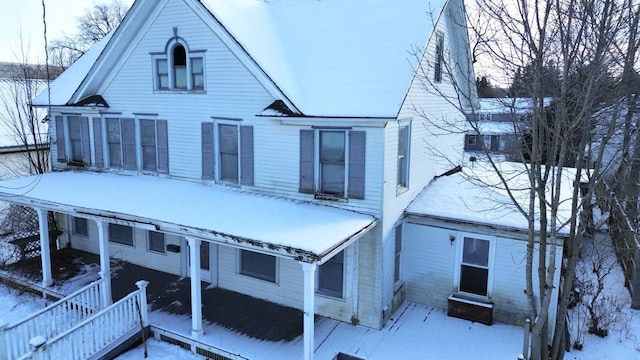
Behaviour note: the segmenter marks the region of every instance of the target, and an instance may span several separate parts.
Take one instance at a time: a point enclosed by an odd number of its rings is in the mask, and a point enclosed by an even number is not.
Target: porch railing
[[[117,302],[98,312],[69,329],[50,339],[37,335],[30,340],[31,351],[16,359],[21,360],[33,359],[38,360],[55,360],[60,359],[79,360],[100,358],[105,355],[105,351],[126,340],[148,324],[147,298],[146,291],[147,281],[138,281],[136,284],[139,289],[131,293]]]
[[[106,304],[102,294],[103,280],[98,280],[37,312],[15,323],[7,325],[0,324],[0,360],[9,359],[16,359],[30,351],[29,341],[36,336],[42,336],[46,338],[51,338],[58,335],[103,309]]]

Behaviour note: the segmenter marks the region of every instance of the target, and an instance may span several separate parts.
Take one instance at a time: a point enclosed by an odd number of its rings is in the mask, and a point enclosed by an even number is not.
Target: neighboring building
[[[304,310],[305,359],[313,357],[313,318],[317,315],[380,329],[405,298],[444,307],[450,294],[463,294],[485,304],[494,304],[498,320],[521,324],[523,311],[505,307],[492,299],[505,288],[514,293],[521,290],[525,280],[493,276],[514,260],[504,254],[489,261],[490,292],[468,291],[457,276],[439,277],[437,285],[429,269],[452,270],[460,266],[460,257],[426,265],[415,259],[437,259],[411,221],[405,223],[405,210],[436,177],[462,162],[462,133],[439,134],[440,125],[417,114],[438,114],[458,128],[464,126],[471,103],[454,104],[442,98],[475,99],[475,94],[456,93],[475,86],[453,86],[474,79],[471,64],[462,0],[371,0],[275,1],[241,0],[137,0],[119,27],[91,49],[51,85],[51,156],[55,172],[41,176],[28,192],[11,190],[31,183],[32,177],[7,182],[0,190],[0,199],[34,207],[43,219],[47,210],[58,212],[62,243],[101,255],[102,270],[108,273],[110,256],[157,270],[192,277],[192,337],[197,338],[203,331],[199,286],[201,282]],[[453,219],[445,240],[449,247],[449,234],[456,236],[456,254],[461,251],[466,222]],[[33,104],[48,106],[47,94],[40,94]],[[445,61],[455,65],[452,80],[445,71]],[[431,285],[440,289],[427,298]],[[420,56],[409,55],[417,49]]]
[[[468,122],[465,133],[464,146],[465,155],[464,159],[466,165],[472,166],[474,162],[486,157],[486,151],[493,155],[496,160],[520,161],[523,142],[523,136],[529,127],[529,123],[532,106],[532,100],[528,98],[479,98],[478,102],[479,106],[473,113],[467,113]],[[544,98],[544,106],[549,106],[552,98]]]

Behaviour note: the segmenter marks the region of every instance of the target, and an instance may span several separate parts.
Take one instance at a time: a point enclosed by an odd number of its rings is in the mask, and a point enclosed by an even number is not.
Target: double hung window
[[[459,280],[459,291],[477,295],[488,296],[489,272],[490,248],[490,241],[485,239],[481,239],[470,237],[463,237],[462,261],[460,265]]]
[[[345,193],[346,173],[346,133],[343,131],[320,131],[319,135],[320,137],[320,190],[322,194],[334,195],[344,197]]]
[[[276,282],[276,266],[277,262],[275,256],[263,254],[246,250],[240,250],[240,273],[249,276],[271,282]]]
[[[399,126],[398,139],[397,171],[397,185],[398,189],[404,189],[408,188],[409,174],[409,164],[410,142],[410,126],[408,125]]]
[[[339,298],[343,298],[344,282],[344,251],[342,251],[318,267],[318,293],[329,296]]]
[[[133,231],[133,227],[123,225],[110,223],[109,226],[109,241],[121,244],[130,246],[134,246]]]

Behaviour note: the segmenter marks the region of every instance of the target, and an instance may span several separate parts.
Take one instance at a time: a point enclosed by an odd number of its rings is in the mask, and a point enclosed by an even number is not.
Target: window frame
[[[147,251],[158,254],[166,254],[166,234],[161,232],[149,230],[146,233]],[[154,234],[158,234],[162,235],[162,244],[161,249],[163,250],[159,250],[157,246],[152,246],[152,235]]]
[[[460,293],[470,297],[485,300],[491,299],[492,293],[492,288],[494,272],[495,250],[496,239],[495,237],[472,233],[460,233],[457,237],[458,246],[456,258],[454,276],[455,282],[454,287],[457,293]],[[487,271],[486,278],[486,290],[484,294],[471,291],[467,291],[464,287],[462,278],[464,275],[463,266],[470,267]],[[471,239],[488,242],[486,265],[476,264],[469,262],[465,262],[464,257],[464,250],[466,239]]]
[[[104,164],[105,168],[123,169],[124,165],[124,157],[123,138],[122,119],[119,115],[115,116],[115,115],[110,114],[102,117],[102,122],[103,132],[102,134],[104,147],[103,152]],[[119,136],[120,165],[116,166],[112,165],[111,147],[111,143],[109,139],[109,120],[116,120],[118,124]]]
[[[397,164],[397,179],[396,184],[398,193],[401,193],[409,188],[410,162],[411,146],[411,122],[399,124],[398,131],[398,141]],[[404,145],[403,152],[401,155],[401,145]],[[404,144],[401,141],[401,137],[404,137]]]
[[[241,150],[240,121],[218,121],[214,121],[214,135],[215,157],[215,174],[217,181],[225,183],[236,184],[240,184],[241,175]],[[221,136],[222,136],[220,129],[223,127],[235,127],[236,135],[236,179],[228,178],[223,178],[223,157]]]
[[[109,223],[108,230],[109,243],[110,242],[131,247],[135,247],[135,239],[134,228],[130,226],[113,223]],[[128,239],[124,239],[114,238],[113,234],[113,228],[115,227],[128,228],[131,235],[131,239],[129,243]]]
[[[278,257],[250,250],[238,249],[237,254],[237,270],[238,274],[271,283],[277,284],[279,276],[279,261]],[[245,255],[257,256],[258,257],[264,257],[261,259],[268,259],[273,260],[273,277],[270,271],[268,275],[267,273],[245,268]]]
[[[316,294],[332,298],[341,299],[345,299],[346,272],[346,268],[345,264],[346,260],[346,249],[341,251],[317,267],[316,276]],[[337,263],[341,267],[340,271],[341,275],[340,291],[339,292],[331,288],[323,288],[322,286],[324,274],[329,271],[328,266],[337,267]]]
[[[150,53],[152,62],[153,84],[153,90],[156,92],[199,93],[204,93],[206,88],[206,50],[192,50],[182,38],[175,36],[169,40],[165,46],[165,51]],[[184,48],[186,62],[184,66],[186,87],[177,87],[176,65],[174,57],[175,51],[178,46]],[[200,72],[194,72],[193,65],[193,60],[201,60],[202,65]],[[196,85],[195,76],[202,76],[201,86]],[[167,86],[161,86],[163,77],[166,77]],[[166,65],[166,72],[161,72],[165,68],[159,63],[163,61]]]
[[[158,126],[156,117],[146,116],[142,116],[140,117],[136,117],[135,123],[136,127],[136,150],[138,166],[139,171],[144,172],[157,173],[159,165],[158,142]],[[146,168],[145,157],[145,146],[143,143],[144,134],[143,133],[143,123],[152,123],[153,127],[154,157],[155,161],[154,168],[150,169]]]
[[[401,262],[402,254],[402,238],[404,230],[403,227],[403,223],[401,223],[396,225],[395,229],[394,238],[394,285],[399,285],[402,281],[402,277],[401,273],[402,269],[402,260]]]
[[[433,79],[435,83],[440,83],[443,81],[444,63],[444,33],[441,31],[437,31],[436,34],[435,55],[434,66],[434,77]]]
[[[315,192],[317,196],[332,198],[347,199],[348,195],[349,181],[349,155],[350,157],[349,135],[350,129],[330,128],[325,129],[317,129],[314,133],[315,138],[314,142],[315,164]],[[343,145],[344,149],[343,160],[344,171],[343,178],[343,189],[342,194],[332,193],[323,191],[322,140],[322,133],[343,133]]]
[[[89,235],[88,220],[85,218],[83,218],[72,216],[72,231],[73,235],[88,237]],[[80,232],[78,228],[78,221],[83,222],[84,222],[84,232]]]

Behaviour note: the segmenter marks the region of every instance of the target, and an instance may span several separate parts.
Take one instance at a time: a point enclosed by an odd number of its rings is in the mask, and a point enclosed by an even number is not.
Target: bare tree
[[[72,35],[68,35],[60,39],[54,40],[49,48],[50,55],[53,64],[64,67],[68,67],[100,40],[119,25],[128,11],[128,7],[123,0],[112,0],[108,3],[95,4],[82,15],[77,18],[77,32]]]
[[[603,170],[609,165],[603,162],[603,153],[607,143],[620,128],[619,115],[621,99],[628,98],[630,93],[629,81],[636,73],[635,67],[638,48],[638,19],[640,8],[636,0],[550,0],[546,1],[524,0],[475,0],[474,20],[457,26],[469,26],[473,42],[467,45],[475,51],[471,61],[490,63],[495,72],[501,72],[513,79],[519,70],[528,69],[526,78],[521,77],[518,85],[522,93],[528,94],[531,105],[530,114],[524,118],[513,116],[513,129],[515,138],[529,138],[519,155],[529,180],[528,205],[517,203],[515,189],[511,189],[506,174],[502,174],[497,159],[493,157],[488,144],[483,144],[488,166],[494,169],[517,209],[528,222],[528,239],[526,259],[526,292],[532,324],[530,358],[535,360],[562,359],[568,342],[566,316],[584,233],[588,224],[589,208],[595,192],[603,183]],[[460,63],[445,64],[449,78],[458,89],[457,96],[469,96],[465,99],[455,98],[432,81],[432,66],[419,70],[425,89],[440,95],[466,112],[471,120],[468,125],[480,136],[477,107],[467,87],[475,82],[472,72],[461,71]],[[593,116],[599,109],[606,106],[615,108],[609,117],[601,120],[601,127],[596,132]],[[548,64],[553,64],[558,78],[548,103]],[[431,119],[439,130],[466,131],[455,124],[447,123],[445,119]],[[558,215],[561,204],[571,202],[571,215],[566,222]],[[561,186],[567,176],[572,176],[573,193],[561,195]],[[551,315],[551,303],[558,299],[557,313]],[[559,290],[554,281],[559,272],[562,277]],[[562,269],[555,268],[559,256],[563,256]],[[590,149],[596,141],[601,145],[596,149]],[[547,337],[552,331],[553,339]],[[548,322],[555,317],[555,323]]]

